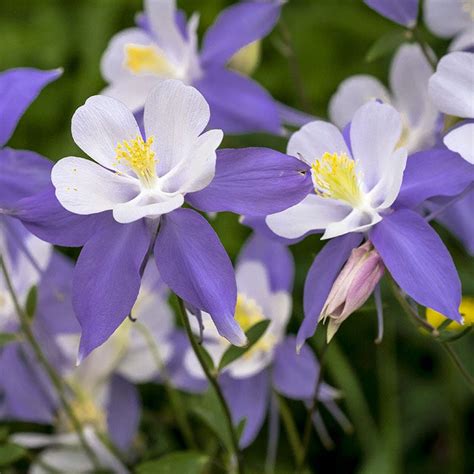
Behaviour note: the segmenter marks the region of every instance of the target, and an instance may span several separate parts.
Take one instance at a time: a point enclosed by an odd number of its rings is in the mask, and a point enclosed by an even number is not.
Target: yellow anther
[[[91,425],[100,431],[105,431],[107,426],[106,419],[103,410],[98,407],[91,398],[83,393],[82,393],[70,401],[70,406],[75,416],[82,425]],[[73,427],[68,416],[64,413],[60,413],[59,418],[59,425],[62,431],[68,432],[73,430]]]
[[[135,74],[146,73],[156,74],[162,76],[171,74],[173,69],[171,64],[161,52],[154,46],[148,46],[132,44],[127,44],[125,47],[125,67]]]
[[[246,331],[254,325],[264,319],[263,313],[261,308],[254,299],[249,298],[244,295],[239,293],[237,299],[235,314],[235,319],[239,324],[244,331]]]
[[[319,196],[343,201],[355,207],[359,205],[362,199],[362,194],[359,186],[359,182],[355,167],[355,162],[344,153],[330,153],[326,152],[320,159],[315,161],[312,166],[312,174],[316,192]]]
[[[135,139],[125,140],[117,145],[116,150],[116,163],[120,165],[124,161],[135,173],[145,187],[152,187],[157,179],[156,170],[155,152],[151,148],[155,138],[151,136],[145,142],[139,134]]]
[[[459,310],[464,319],[465,325],[470,325],[474,324],[474,297],[465,296],[467,297],[463,297]],[[440,313],[430,308],[426,308],[426,318],[429,324],[437,328],[445,321],[446,321],[446,317]],[[449,325],[447,328],[449,330],[459,330],[465,327],[453,321]]]

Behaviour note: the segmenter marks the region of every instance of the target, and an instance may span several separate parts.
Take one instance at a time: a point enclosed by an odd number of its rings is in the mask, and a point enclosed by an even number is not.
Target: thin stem
[[[225,417],[231,439],[233,451],[233,454],[237,462],[237,470],[239,474],[244,474],[244,469],[242,457],[240,450],[238,438],[232,420],[231,413],[215,374],[210,371],[203,357],[198,344],[192,331],[183,301],[180,297],[176,295],[180,312],[181,319],[194,353],[207,379],[213,388],[219,401]]]
[[[474,183],[469,186],[461,193],[449,201],[445,204],[436,209],[431,213],[426,216],[425,219],[428,222],[436,218],[443,213],[450,207],[454,204],[462,199],[470,193],[474,191]]]
[[[37,341],[30,326],[29,318],[21,306],[10,278],[9,274],[2,256],[0,256],[0,265],[10,294],[14,304],[15,309],[19,317],[21,329],[26,339],[32,348],[38,361],[42,365],[58,394],[62,406],[65,413],[69,419],[73,428],[76,433],[81,444],[84,450],[90,458],[96,468],[100,468],[100,464],[96,455],[87,442],[84,435],[81,423],[75,414],[69,403],[65,394],[63,381],[59,375],[50,364]]]
[[[297,427],[294,421],[290,410],[284,398],[278,395],[279,409],[281,418],[287,434],[288,440],[292,449],[295,460],[295,464],[298,464],[299,460],[303,455],[303,451],[302,442],[298,433]]]
[[[453,363],[459,370],[472,392],[474,392],[474,379],[464,366],[462,362],[454,351],[450,346],[449,343],[441,343],[442,347],[448,355]]]
[[[304,431],[301,457],[298,460],[297,467],[298,471],[302,471],[303,467],[305,463],[309,447],[311,436],[312,429],[313,425],[313,415],[317,413],[318,407],[318,400],[319,393],[323,378],[324,360],[327,347],[327,344],[324,344],[323,348],[319,356],[319,362],[320,366],[315,386],[313,398],[310,406],[308,410]]]
[[[432,67],[435,70],[437,66],[437,62],[433,55],[433,54],[429,46],[418,27],[414,27],[413,29],[409,30],[412,34],[414,39],[419,45],[421,49],[423,54],[428,62]]]
[[[268,440],[267,451],[265,463],[265,474],[273,474],[275,470],[276,460],[278,447],[279,435],[279,423],[278,400],[276,393],[272,393],[270,402],[269,415],[269,425],[268,432],[269,430]]]
[[[170,378],[162,358],[155,340],[146,326],[139,321],[134,322],[135,326],[142,334],[146,342],[159,371],[168,397],[170,401],[174,414],[182,435],[188,447],[197,448],[197,444],[194,438],[193,433],[187,418],[186,413],[185,405],[182,401],[180,394],[172,386],[170,382]]]

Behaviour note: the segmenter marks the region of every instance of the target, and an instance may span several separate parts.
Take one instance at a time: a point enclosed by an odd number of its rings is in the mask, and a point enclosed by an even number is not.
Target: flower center
[[[81,393],[79,396],[70,401],[70,405],[73,412],[82,425],[90,425],[102,432],[106,430],[107,423],[103,412],[88,395]],[[62,411],[59,415],[59,426],[61,431],[69,432],[73,431],[73,427],[68,417]]]
[[[329,198],[346,202],[354,207],[360,206],[363,196],[359,185],[359,181],[355,167],[355,162],[344,153],[339,154],[326,152],[320,159],[315,161],[312,166],[312,176],[316,194],[324,198]]]
[[[474,22],[474,0],[463,0],[462,7],[463,11],[470,15],[472,21],[473,20]]]
[[[132,44],[127,44],[125,47],[125,67],[135,74],[145,73],[149,73],[161,76],[173,76],[173,67],[162,52],[152,45],[148,46]]]
[[[151,148],[155,138],[151,136],[145,142],[139,134],[135,139],[125,140],[117,145],[116,150],[116,161],[117,165],[121,164],[123,160],[134,172],[140,180],[143,185],[148,188],[152,188],[155,183],[157,178],[156,171],[156,166],[155,153]]]

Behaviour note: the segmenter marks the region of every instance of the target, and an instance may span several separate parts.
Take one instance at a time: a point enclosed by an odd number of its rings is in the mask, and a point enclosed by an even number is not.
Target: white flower
[[[348,233],[365,231],[380,221],[395,200],[400,190],[407,157],[407,149],[399,146],[402,130],[402,121],[396,110],[391,106],[372,101],[360,108],[354,115],[350,129],[351,153],[341,133],[337,127],[327,122],[317,121],[305,125],[290,138],[287,151],[289,155],[298,157],[312,167],[312,175],[315,192],[310,194],[298,204],[282,212],[267,216],[266,221],[272,231],[285,238],[298,238],[312,231],[324,231],[323,239],[328,239]]]
[[[245,261],[238,266],[236,273],[238,295],[235,318],[245,332],[259,322],[266,319],[271,321],[263,336],[241,357],[228,365],[225,370],[235,378],[247,378],[260,372],[272,362],[275,348],[284,338],[287,324],[291,314],[291,296],[285,291],[273,292],[271,291],[268,273],[262,263],[255,261]],[[204,346],[217,366],[222,356],[231,345],[227,340],[219,335],[209,314],[202,312]],[[190,374],[198,378],[205,378],[202,370],[192,350],[188,349],[184,361],[185,367]],[[196,318],[191,317],[194,333],[199,333],[199,328]]]
[[[212,181],[215,173],[216,150],[223,138],[222,130],[212,130],[202,133],[209,121],[210,113],[208,104],[197,90],[178,81],[168,81],[160,82],[152,91],[145,104],[144,121],[145,136],[144,138],[131,111],[122,103],[109,97],[95,96],[88,99],[84,105],[77,110],[72,119],[72,134],[77,145],[97,163],[75,157],[64,158],[55,165],[52,172],[52,180],[59,201],[69,212],[85,215],[111,210],[116,221],[123,223],[133,222],[145,217],[158,217],[182,206],[185,194],[203,189]]]
[[[116,98],[124,102],[131,110],[137,111],[142,108],[149,92],[157,83],[165,79],[178,79],[186,84],[190,84],[201,76],[198,52],[197,29],[200,18],[196,15],[192,16],[187,24],[186,39],[181,33],[176,22],[177,9],[175,0],[145,0],[145,13],[148,23],[149,31],[139,28],[131,28],[123,31],[114,36],[104,54],[101,63],[102,76],[111,84],[103,91],[105,95]]]
[[[433,101],[441,112],[457,117],[474,119],[474,53],[462,52],[453,52],[442,58],[438,65],[437,70],[430,80],[429,85],[429,92]],[[458,153],[467,161],[474,164],[474,123],[468,123],[451,130],[444,138],[444,144],[451,150]]]
[[[430,100],[428,93],[428,82],[433,70],[418,45],[407,45],[400,47],[391,64],[389,80],[391,92],[376,78],[368,75],[357,75],[349,78],[341,83],[337,91],[331,99],[329,106],[329,116],[331,121],[341,129],[349,123],[357,109],[370,100],[378,99],[395,107],[402,117],[403,129],[401,143],[411,152],[433,145],[435,140],[435,126],[439,113]]]

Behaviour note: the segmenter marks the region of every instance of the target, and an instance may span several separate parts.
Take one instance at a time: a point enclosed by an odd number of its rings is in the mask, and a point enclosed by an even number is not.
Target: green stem
[[[231,413],[217,379],[217,376],[210,371],[203,357],[195,337],[192,331],[183,301],[180,297],[176,295],[178,302],[179,310],[182,322],[195,355],[206,377],[216,394],[224,414],[230,435],[233,450],[233,454],[237,463],[237,470],[239,474],[244,474],[244,469],[242,456],[240,451],[238,437],[232,421]]]
[[[464,366],[461,361],[457,355],[450,346],[449,343],[440,343],[441,347],[443,348],[450,358],[453,363],[459,370],[472,392],[474,392],[474,379]]]
[[[313,399],[312,398],[311,405],[308,410],[304,431],[301,457],[298,460],[297,467],[298,471],[302,471],[303,467],[305,464],[309,448],[313,424],[313,415],[318,411],[318,397],[323,378],[324,362],[327,344],[324,344],[323,348],[318,357],[320,366],[318,376],[316,382]]]
[[[414,27],[413,29],[409,30],[412,33],[413,37],[420,47],[424,56],[435,71],[437,66],[437,61],[433,56],[432,52],[429,46],[418,27]]]
[[[67,399],[64,388],[64,383],[60,376],[49,362],[36,339],[30,326],[30,322],[28,316],[25,312],[20,304],[4,261],[0,255],[0,266],[6,281],[8,289],[14,304],[14,306],[20,321],[20,327],[26,339],[33,350],[38,361],[43,367],[56,390],[63,409],[77,435],[80,442],[84,450],[91,460],[96,468],[100,468],[100,463],[95,453],[91,448],[84,437],[83,430],[80,420],[76,416]]]
[[[142,334],[147,344],[153,358],[162,377],[163,383],[174,413],[175,418],[185,441],[188,446],[197,450],[197,445],[191,428],[187,418],[185,406],[179,393],[172,386],[170,382],[170,378],[160,354],[157,344],[147,327],[138,321],[133,324]]]
[[[290,410],[284,398],[278,395],[278,401],[279,409],[282,421],[284,425],[290,445],[291,446],[295,461],[295,464],[298,465],[299,461],[303,456],[303,447],[302,442],[298,433],[297,427],[294,421]]]

